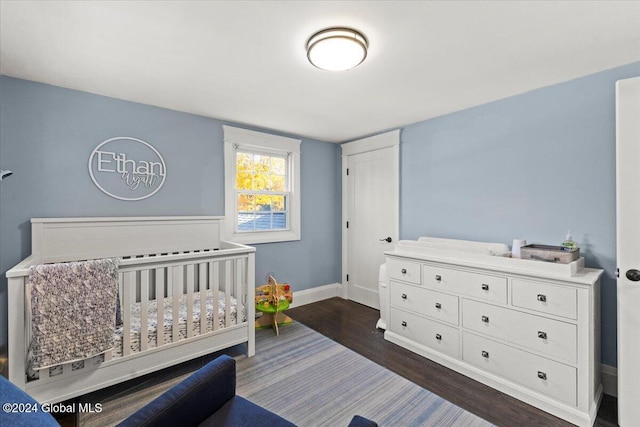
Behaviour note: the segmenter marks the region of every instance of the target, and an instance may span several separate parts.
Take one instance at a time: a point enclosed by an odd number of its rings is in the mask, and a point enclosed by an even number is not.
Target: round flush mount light
[[[353,29],[341,27],[329,28],[318,32],[311,36],[307,43],[307,56],[312,65],[323,70],[334,71],[344,71],[355,67],[364,61],[367,55],[368,43],[364,35]]]

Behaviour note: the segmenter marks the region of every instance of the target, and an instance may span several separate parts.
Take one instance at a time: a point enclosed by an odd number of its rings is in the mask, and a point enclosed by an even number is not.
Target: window
[[[235,155],[236,179],[235,188],[237,196],[237,232],[268,230],[283,230],[288,229],[287,219],[288,215],[287,203],[290,198],[287,171],[289,155],[260,153],[242,150],[238,147]]]
[[[261,243],[296,240],[300,240],[300,209],[299,184],[300,140],[292,139],[223,125],[225,146],[225,208],[226,212],[225,229],[225,238],[239,243]]]

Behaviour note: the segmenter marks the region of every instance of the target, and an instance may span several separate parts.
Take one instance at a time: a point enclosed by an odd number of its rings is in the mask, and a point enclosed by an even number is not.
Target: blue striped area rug
[[[256,355],[252,358],[237,356],[237,394],[244,397],[302,427],[329,426],[347,426],[352,417],[357,414],[376,421],[380,426],[492,426],[488,422],[449,402],[301,324],[295,323],[280,327],[280,335],[276,336],[271,329],[256,330]]]

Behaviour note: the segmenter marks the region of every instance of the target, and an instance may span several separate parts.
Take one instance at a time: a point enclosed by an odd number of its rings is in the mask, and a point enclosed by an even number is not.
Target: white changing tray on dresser
[[[433,245],[419,241],[400,241],[393,251],[385,252],[389,287],[389,316],[385,338],[390,341],[579,426],[593,426],[602,394],[599,371],[600,359],[600,278],[602,270],[584,268],[584,258],[569,264],[559,264],[510,258],[492,248],[485,250],[479,245],[469,251],[451,239],[452,246]]]

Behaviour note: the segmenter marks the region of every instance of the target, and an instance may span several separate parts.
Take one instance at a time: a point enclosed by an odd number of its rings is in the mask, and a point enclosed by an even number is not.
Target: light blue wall
[[[301,180],[303,186],[301,223],[302,227],[302,240],[285,244],[275,243],[256,245],[256,280],[263,280],[268,272],[275,272],[278,280],[282,282],[290,281],[294,289],[306,289],[315,286],[341,282],[341,173],[340,145],[328,143],[306,144],[303,141],[301,157],[302,161]]]
[[[7,77],[0,75],[0,168],[12,170],[14,174],[0,184],[0,343],[6,343],[6,271],[30,253],[30,217],[205,215],[224,215],[223,121]],[[340,281],[341,244],[340,225],[340,172],[339,145],[302,138],[301,146],[302,226],[302,240],[298,242],[257,245],[256,276],[259,283],[267,272],[274,272],[279,280],[289,282],[296,291]],[[137,137],[150,143],[163,155],[167,165],[167,179],[162,189],[152,197],[141,201],[118,201],[99,191],[89,177],[87,165],[90,153],[102,141],[115,136]]]
[[[401,134],[401,235],[404,240],[426,235],[512,244],[513,238],[525,238],[529,243],[561,244],[568,229],[581,247],[587,266],[606,270],[602,280],[602,363],[616,367],[616,283],[614,272],[616,267],[615,170],[615,80],[640,75],[640,62],[638,62],[404,127]]]

